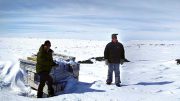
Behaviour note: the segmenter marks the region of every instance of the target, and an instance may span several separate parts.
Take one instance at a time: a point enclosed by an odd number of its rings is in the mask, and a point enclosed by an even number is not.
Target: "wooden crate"
[[[70,64],[64,63],[65,65],[64,67],[58,66],[58,68],[57,69],[56,67],[52,68],[52,72],[51,70],[50,74],[52,77],[54,81],[53,82],[53,87],[55,91],[55,93],[63,91],[64,87],[66,86],[66,82],[68,82],[63,78],[70,76],[71,76],[78,80],[79,76],[80,65],[78,64],[79,63],[73,62],[77,64],[73,65]],[[36,56],[34,55],[31,57],[26,58],[28,59],[19,59],[20,63],[20,67],[25,71],[27,75],[24,77],[25,83],[34,89],[38,90],[38,86],[40,81],[39,75],[36,72]],[[72,60],[70,61],[75,61],[75,57],[68,56],[57,54],[53,54],[53,59],[58,58],[62,59],[63,61],[67,61]],[[47,86],[46,84],[43,90],[44,93],[47,94],[48,94],[48,91]],[[61,72],[58,76],[54,74],[58,71],[59,72]],[[62,70],[60,69],[59,68],[63,68]],[[62,76],[62,80],[61,78]],[[68,67],[70,68],[67,68]]]

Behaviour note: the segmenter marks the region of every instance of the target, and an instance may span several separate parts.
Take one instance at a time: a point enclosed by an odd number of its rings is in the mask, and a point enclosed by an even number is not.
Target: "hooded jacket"
[[[53,61],[53,57],[52,56],[53,50],[49,49],[49,51],[48,52],[44,50],[44,45],[41,45],[40,49],[39,47],[39,52],[37,54],[37,58],[36,71],[37,73],[42,72],[49,72],[49,74],[51,70],[53,65],[55,64]]]

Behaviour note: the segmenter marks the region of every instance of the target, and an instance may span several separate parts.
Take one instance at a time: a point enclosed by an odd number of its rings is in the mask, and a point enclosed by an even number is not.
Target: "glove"
[[[120,63],[122,66],[125,61],[124,59],[120,59]]]
[[[180,63],[180,59],[176,59],[177,63],[178,66]]]
[[[53,67],[59,66],[59,64],[54,60],[52,64]]]
[[[108,59],[105,59],[105,64],[108,65],[109,64]]]

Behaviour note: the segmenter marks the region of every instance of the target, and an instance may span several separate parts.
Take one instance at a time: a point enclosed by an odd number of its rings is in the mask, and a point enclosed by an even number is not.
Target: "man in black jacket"
[[[117,87],[120,87],[120,82],[121,84],[120,77],[120,73],[119,66],[121,63],[122,65],[125,59],[125,54],[123,45],[119,42],[118,43],[117,36],[119,34],[112,34],[112,42],[108,43],[105,48],[104,53],[104,58],[106,59],[106,63],[108,66],[108,74],[106,82],[109,86],[111,84],[112,80],[113,70],[115,73],[115,83]]]

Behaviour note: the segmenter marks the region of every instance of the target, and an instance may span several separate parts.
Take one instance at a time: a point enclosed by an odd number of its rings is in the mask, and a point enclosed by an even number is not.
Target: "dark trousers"
[[[54,90],[52,86],[53,82],[53,80],[51,76],[50,76],[48,72],[41,72],[37,74],[40,76],[40,83],[38,87],[37,97],[40,98],[42,98],[43,93],[43,89],[45,85],[45,82],[48,86],[48,92],[49,96],[54,96]]]

